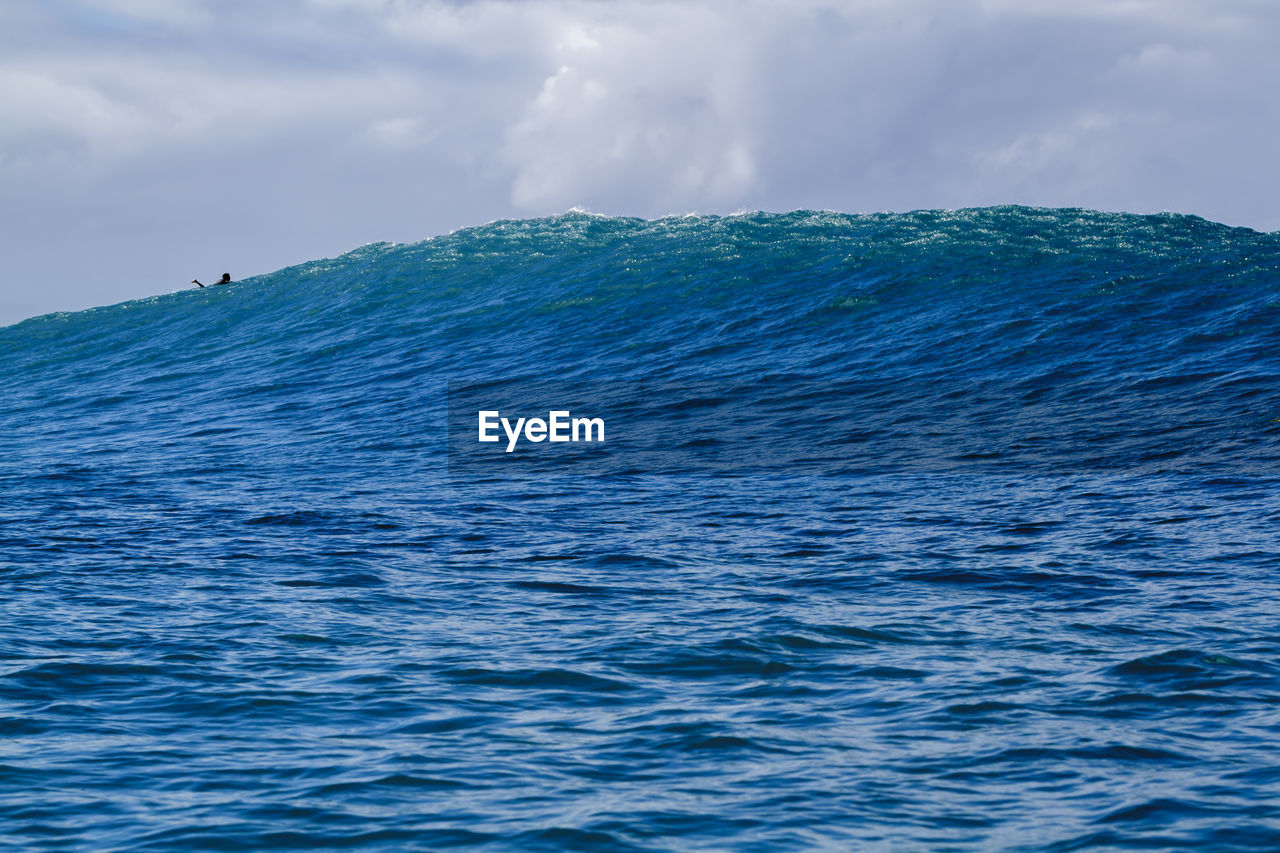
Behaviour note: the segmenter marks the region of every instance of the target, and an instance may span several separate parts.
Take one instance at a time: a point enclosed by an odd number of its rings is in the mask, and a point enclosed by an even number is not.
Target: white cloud
[[[1272,142],[1280,132],[1280,108],[1272,85],[1279,69],[1280,5],[1240,0],[857,0],[835,5],[812,0],[656,0],[280,0],[67,0],[0,9],[0,250],[8,264],[0,277],[1,320],[20,311],[71,307],[154,292],[210,266],[243,275],[379,239],[408,239],[500,216],[545,214],[573,207],[628,214],[825,207],[852,211],[1015,202],[1144,210],[1174,209],[1270,230],[1280,226],[1268,188],[1280,177]]]

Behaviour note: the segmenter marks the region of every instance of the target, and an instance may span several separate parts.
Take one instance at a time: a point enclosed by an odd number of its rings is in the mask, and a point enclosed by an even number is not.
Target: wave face
[[[0,608],[1,835],[21,845],[133,850],[312,848],[517,850],[1143,848],[1278,849],[1275,698],[1279,693],[1280,238],[1192,218],[1010,208],[861,216],[805,212],[647,221],[576,214],[486,225],[411,245],[377,245],[231,285],[30,320],[0,331]],[[609,413],[610,439],[596,455],[470,455],[468,425],[484,399],[555,405],[557,395]]]

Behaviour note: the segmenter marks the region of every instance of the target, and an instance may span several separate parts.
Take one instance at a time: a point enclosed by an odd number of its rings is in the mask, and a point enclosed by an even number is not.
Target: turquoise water
[[[1143,849],[1268,850],[1280,849],[1280,594],[1280,238],[1191,218],[1011,208],[865,216],[812,213],[644,221],[577,214],[488,225],[411,245],[375,245],[239,283],[31,320],[0,331],[0,838],[15,849],[172,850],[288,849],[437,850]],[[477,405],[556,402],[557,394],[608,415],[609,440],[593,454],[481,455],[465,439]]]

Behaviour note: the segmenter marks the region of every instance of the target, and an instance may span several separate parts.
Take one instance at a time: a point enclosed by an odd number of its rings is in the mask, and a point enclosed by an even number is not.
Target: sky
[[[1271,232],[1280,227],[1280,1],[1261,0],[475,0],[0,0],[0,323],[168,292],[229,272],[236,280],[379,241],[408,242],[501,218],[543,216],[575,208],[632,216],[807,209],[865,212],[1015,203],[1143,212],[1174,211]]]

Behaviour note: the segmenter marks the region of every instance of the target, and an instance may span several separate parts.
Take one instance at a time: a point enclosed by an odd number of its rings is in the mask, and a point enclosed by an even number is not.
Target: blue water
[[[864,216],[806,212],[648,221],[576,215],[486,225],[411,245],[375,245],[242,282],[30,321],[0,331],[0,846],[6,849],[147,850],[879,850],[1280,850],[1280,237],[1187,218],[1011,208]],[[619,409],[611,428],[679,424],[660,458],[607,447],[598,459],[489,460],[474,467],[446,438],[451,396],[523,384],[597,390]],[[702,430],[769,413],[719,445]]]

